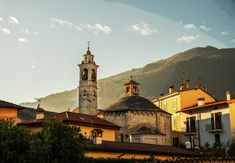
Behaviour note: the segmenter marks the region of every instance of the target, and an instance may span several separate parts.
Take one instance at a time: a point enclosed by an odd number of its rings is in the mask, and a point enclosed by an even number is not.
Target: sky
[[[47,95],[72,89],[78,87],[78,65],[82,59],[82,55],[87,51],[87,42],[90,41],[90,50],[95,56],[95,61],[99,65],[98,74],[99,79],[111,76],[134,68],[138,68],[155,61],[166,58],[182,51],[195,47],[214,46],[218,48],[235,48],[235,0],[229,0],[147,0],[42,0],[38,1],[34,0],[0,0],[0,72],[1,76],[0,83],[0,99],[16,103],[30,101]]]

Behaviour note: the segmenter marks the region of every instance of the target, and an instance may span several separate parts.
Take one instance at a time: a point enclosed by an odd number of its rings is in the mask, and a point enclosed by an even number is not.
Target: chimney
[[[190,88],[190,83],[189,85],[190,80],[188,78],[185,82],[185,88],[188,89]]]
[[[174,92],[174,86],[173,85],[169,87],[169,92],[168,93],[170,94]]]
[[[205,98],[198,98],[198,106],[201,106],[205,104]]]
[[[39,104],[36,110],[36,119],[43,119],[45,116],[45,111],[42,107],[41,109]]]
[[[104,119],[104,117],[105,111],[103,110],[98,110],[98,112],[97,117],[103,119]]]
[[[226,91],[226,100],[231,100],[231,95],[230,91]]]
[[[97,145],[101,145],[102,143],[102,135],[103,131],[100,129],[93,129],[92,132],[93,143]]]
[[[180,90],[183,90],[184,88],[184,84],[182,83],[180,87]]]

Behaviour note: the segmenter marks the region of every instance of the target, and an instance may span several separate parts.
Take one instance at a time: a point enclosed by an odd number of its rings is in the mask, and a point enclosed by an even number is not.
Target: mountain
[[[169,85],[174,85],[178,89],[183,79],[190,79],[193,87],[200,83],[205,86],[206,86],[209,92],[219,99],[225,99],[225,90],[235,90],[235,48],[220,49],[210,46],[206,47],[200,47],[191,49],[177,54],[171,57],[148,64],[144,67],[130,70],[98,81],[98,88],[99,108],[104,109],[111,104],[124,95],[124,89],[123,84],[128,81],[131,75],[134,76],[134,80],[140,83],[140,95],[150,99],[152,99],[158,96],[162,93],[167,93]],[[42,98],[42,107],[47,110],[58,112],[76,108],[77,104],[77,89],[72,90],[50,95]],[[35,107],[37,103],[23,103],[20,105],[31,107]]]

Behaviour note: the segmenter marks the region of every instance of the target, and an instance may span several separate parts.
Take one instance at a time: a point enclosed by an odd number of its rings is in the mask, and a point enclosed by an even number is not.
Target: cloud
[[[11,34],[11,31],[9,29],[5,28],[0,28],[0,32],[1,31],[6,34]]]
[[[184,28],[188,30],[198,29],[197,28],[194,24],[186,24],[182,26],[184,27]]]
[[[205,31],[210,31],[212,29],[203,25],[200,25],[200,28]]]
[[[94,25],[87,24],[84,26],[88,28],[88,30],[94,31],[94,32],[96,35],[100,32],[107,34],[111,33],[112,31],[112,30],[109,26],[105,25],[103,25],[98,23]]]
[[[235,43],[235,38],[231,41],[234,43]]]
[[[2,22],[3,24],[4,20],[4,19],[0,17],[0,22]]]
[[[18,38],[18,41],[21,42],[27,42],[29,40],[25,38]]]
[[[176,42],[181,43],[190,43],[198,39],[199,37],[199,35],[194,35],[196,36],[190,35],[185,35],[183,36],[182,36],[178,38],[177,38]]]
[[[67,26],[69,27],[73,25],[72,24],[70,21],[64,20],[57,18],[50,18],[51,24],[50,26],[52,27],[56,27],[58,25],[62,27]]]
[[[74,28],[78,31],[82,31],[82,28],[79,26],[75,26]]]
[[[38,31],[34,31],[33,34],[34,35],[36,36],[40,34],[39,33]]]
[[[8,23],[13,24],[20,24],[18,20],[19,19],[14,18],[16,17],[10,16],[9,17],[10,21],[9,19]]]
[[[231,32],[227,31],[223,31],[219,34],[222,36],[225,36],[229,34]]]
[[[153,34],[157,32],[157,29],[150,25],[146,23],[142,23],[138,24],[134,24],[130,27],[128,29],[129,31],[134,32],[137,34],[145,36],[148,36]]]
[[[22,33],[24,33],[26,35],[32,35],[36,36],[40,33],[37,31],[32,31],[26,28],[22,29],[21,28]]]
[[[32,69],[33,69],[37,66],[33,65],[28,66]]]
[[[22,32],[27,35],[31,34],[32,33],[28,30],[30,29],[21,29]]]

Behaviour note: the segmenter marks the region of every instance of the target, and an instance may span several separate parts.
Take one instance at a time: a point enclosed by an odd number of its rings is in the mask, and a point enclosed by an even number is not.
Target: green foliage
[[[45,123],[44,127],[41,131],[34,134],[33,137],[34,143],[32,146],[32,156],[33,162],[45,162],[45,160],[51,163],[51,162],[55,163],[66,162],[79,162],[84,159],[84,155],[85,139],[81,134],[79,128],[69,126],[57,120],[53,120],[46,123]]]
[[[40,162],[49,163],[60,163],[64,162],[68,163],[73,162],[73,163],[80,162],[84,159],[84,151],[86,140],[81,134],[79,128],[70,126],[65,124],[60,121],[53,120],[45,123],[43,128],[40,132],[32,133],[25,128],[16,126],[10,121],[0,121],[0,163],[10,162],[14,162],[27,163],[27,162],[34,163],[42,163]]]
[[[31,136],[29,132],[25,129],[24,128],[15,126],[12,121],[6,121],[0,120],[0,162],[26,162],[27,158],[28,160],[28,155],[30,152],[30,148]]]

